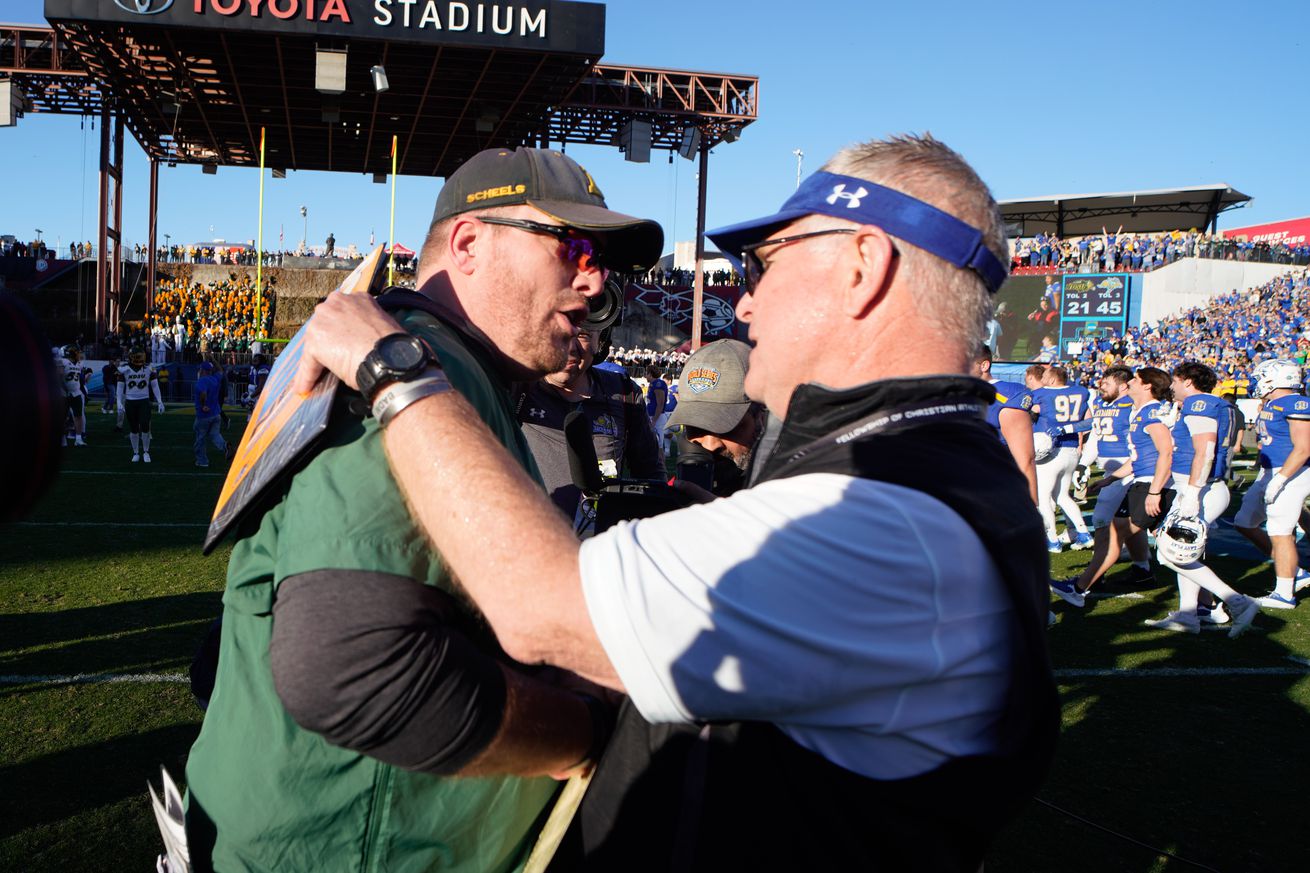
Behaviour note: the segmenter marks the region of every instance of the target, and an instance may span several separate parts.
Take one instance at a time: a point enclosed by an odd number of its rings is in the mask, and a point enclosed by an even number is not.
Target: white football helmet
[[[1175,566],[1180,566],[1200,561],[1204,555],[1207,536],[1207,526],[1203,519],[1183,517],[1172,509],[1156,535],[1157,553],[1162,562],[1166,562]]]
[[[1049,457],[1053,450],[1054,446],[1054,441],[1051,435],[1044,431],[1034,431],[1033,437],[1035,461],[1039,462]]]
[[[1301,369],[1294,361],[1286,359],[1271,359],[1262,362],[1253,369],[1252,376],[1255,382],[1255,396],[1261,399],[1276,389],[1299,389],[1301,385]]]

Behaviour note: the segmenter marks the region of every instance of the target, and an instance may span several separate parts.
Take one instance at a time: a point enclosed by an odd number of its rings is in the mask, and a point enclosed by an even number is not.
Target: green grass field
[[[25,523],[0,528],[0,820],[0,871],[121,871],[151,869],[160,846],[144,789],[163,763],[179,778],[202,716],[182,678],[208,623],[218,614],[229,545],[204,558],[199,546],[224,470],[214,451],[208,472],[193,467],[190,409],[180,406],[156,418],[152,465],[130,464],[128,442],[92,404],[88,448],[67,448],[62,475]],[[1147,844],[1205,865],[1201,869],[1108,834],[1037,802],[1000,838],[985,868],[989,871],[1295,871],[1308,867],[1299,835],[1302,787],[1310,783],[1310,766],[1299,745],[1310,732],[1310,610],[1261,613],[1250,633],[1234,642],[1218,631],[1191,636],[1147,630],[1141,621],[1162,615],[1176,603],[1171,575],[1161,574],[1162,587],[1131,596],[1090,600],[1082,611],[1054,601],[1059,622],[1049,633],[1064,702],[1064,734],[1056,763],[1039,799]],[[1272,568],[1243,557],[1216,557],[1210,564],[1241,591],[1262,595],[1272,586]],[[1088,553],[1064,553],[1053,560],[1057,575],[1080,570]],[[236,441],[244,421],[236,414],[227,437]],[[111,676],[133,681],[85,681]]]

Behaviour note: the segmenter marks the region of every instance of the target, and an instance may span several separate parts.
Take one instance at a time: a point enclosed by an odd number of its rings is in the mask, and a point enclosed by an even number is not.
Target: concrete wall
[[[1238,290],[1246,290],[1263,284],[1290,271],[1304,272],[1307,268],[1284,265],[1194,258],[1189,258],[1142,275],[1141,310],[1139,324],[1151,323],[1192,307],[1205,304],[1210,298]]]

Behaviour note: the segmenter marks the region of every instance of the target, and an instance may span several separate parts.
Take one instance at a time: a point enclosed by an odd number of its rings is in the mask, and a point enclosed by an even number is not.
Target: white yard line
[[[0,675],[0,685],[51,684],[98,684],[109,683],[154,684],[164,683],[171,684],[189,682],[189,676],[179,673],[158,674],[154,673],[135,673],[131,674],[81,674],[59,675]]]
[[[210,523],[168,523],[146,522],[16,522],[12,526],[21,527],[139,527],[156,528],[160,527],[171,528],[208,527]]]
[[[1120,677],[1139,678],[1194,678],[1236,676],[1303,676],[1310,675],[1310,665],[1297,667],[1251,667],[1195,668],[1148,667],[1138,668],[1071,668],[1054,670],[1054,674],[1057,679],[1079,678],[1116,678]]]
[[[176,472],[145,472],[138,469],[117,471],[107,470],[76,470],[66,469],[61,471],[61,475],[97,475],[120,476],[162,476],[185,477],[204,477],[215,478],[222,477],[226,473]]]
[[[1097,678],[1190,678],[1256,676],[1310,676],[1310,661],[1289,656],[1288,660],[1296,662],[1302,666],[1274,667],[1182,668],[1160,667],[1124,668],[1071,668],[1054,670],[1056,679]],[[189,676],[181,673],[132,673],[126,674],[11,675],[0,675],[0,685],[46,685],[122,683],[133,684],[177,684],[189,682]]]

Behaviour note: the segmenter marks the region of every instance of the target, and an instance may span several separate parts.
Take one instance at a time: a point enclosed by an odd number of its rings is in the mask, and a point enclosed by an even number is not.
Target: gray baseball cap
[[[669,419],[668,426],[688,425],[716,434],[728,433],[739,424],[752,404],[744,391],[744,380],[751,346],[738,340],[723,339],[705,345],[688,358],[679,381],[678,403]]]
[[[494,207],[527,204],[564,224],[591,233],[601,242],[606,267],[621,271],[643,271],[656,262],[662,254],[663,230],[657,222],[612,211],[607,207],[602,193],[589,173],[569,157],[558,151],[519,147],[488,149],[473,156],[450,175],[438,196],[433,217],[434,223],[465,212]]]

